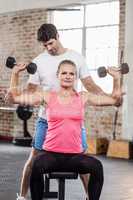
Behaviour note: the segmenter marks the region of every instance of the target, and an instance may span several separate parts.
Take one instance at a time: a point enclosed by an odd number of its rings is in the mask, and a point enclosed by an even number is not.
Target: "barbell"
[[[10,68],[11,69],[16,65],[17,65],[16,61],[14,57],[8,57],[6,61],[6,67]],[[31,62],[32,63],[29,63],[26,67],[28,73],[30,74],[34,74],[35,73],[37,69],[37,65],[36,64]]]

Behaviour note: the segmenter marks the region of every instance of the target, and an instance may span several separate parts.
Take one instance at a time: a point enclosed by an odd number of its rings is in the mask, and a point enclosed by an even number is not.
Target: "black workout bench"
[[[45,185],[44,198],[58,198],[58,200],[65,200],[65,179],[77,179],[78,177],[78,173],[74,172],[50,172],[52,173],[45,174]],[[58,181],[58,192],[51,192],[50,189],[50,179],[57,179]]]

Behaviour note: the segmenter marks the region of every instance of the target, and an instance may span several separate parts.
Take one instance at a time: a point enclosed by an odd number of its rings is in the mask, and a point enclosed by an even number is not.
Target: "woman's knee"
[[[101,171],[103,171],[103,165],[101,161],[97,159],[96,160],[96,164],[95,164],[97,169]]]

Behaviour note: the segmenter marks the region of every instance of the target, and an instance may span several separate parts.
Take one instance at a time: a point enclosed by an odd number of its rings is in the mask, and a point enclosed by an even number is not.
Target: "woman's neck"
[[[59,91],[59,93],[61,96],[68,97],[74,94],[74,89],[72,88],[61,88]]]
[[[72,99],[75,93],[74,89],[73,88],[71,89],[67,89],[61,88],[58,93],[58,99],[61,104],[68,104],[72,102]]]

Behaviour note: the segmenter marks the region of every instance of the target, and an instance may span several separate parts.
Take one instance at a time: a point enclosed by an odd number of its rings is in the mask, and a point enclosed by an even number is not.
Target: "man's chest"
[[[44,87],[47,87],[47,89],[52,89],[56,88],[58,84],[58,80],[56,74],[57,70],[57,66],[56,65],[52,66],[50,65],[48,66],[44,66],[40,68],[39,73],[40,84]]]

